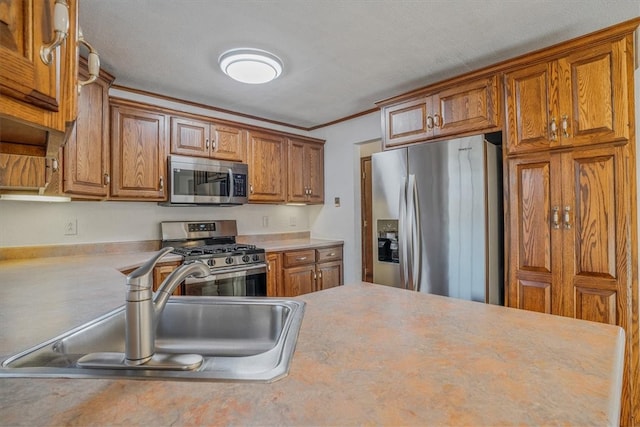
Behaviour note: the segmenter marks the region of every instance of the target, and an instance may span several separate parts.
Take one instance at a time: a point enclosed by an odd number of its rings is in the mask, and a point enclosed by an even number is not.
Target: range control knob
[[[249,261],[251,260],[249,255],[243,255],[242,257],[242,261],[245,263],[251,262]]]
[[[215,264],[215,259],[212,258],[208,260],[207,263],[210,266],[214,266]]]
[[[252,257],[252,260],[255,262],[259,261],[259,256],[258,254],[254,254]]]
[[[233,257],[228,257],[225,259],[225,263],[228,264],[233,264],[234,262],[234,261]]]

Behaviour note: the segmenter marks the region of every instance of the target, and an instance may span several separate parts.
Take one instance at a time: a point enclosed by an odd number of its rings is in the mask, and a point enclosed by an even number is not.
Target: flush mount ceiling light
[[[259,84],[266,83],[275,79],[281,74],[283,68],[282,61],[278,57],[271,53],[263,50],[250,48],[240,48],[229,50],[223,53],[218,59],[219,64],[223,72],[235,80],[245,83],[252,84]]]

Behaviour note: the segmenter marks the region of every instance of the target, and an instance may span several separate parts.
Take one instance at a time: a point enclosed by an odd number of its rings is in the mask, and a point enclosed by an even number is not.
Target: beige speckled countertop
[[[270,384],[126,380],[51,379],[0,379],[0,425],[381,425],[617,425],[622,366],[623,332],[618,327],[434,296],[363,283],[358,283],[301,296],[308,304],[288,377]],[[124,297],[124,276],[115,271],[147,259],[150,254],[86,257],[24,261],[0,262],[0,354],[13,353],[84,322],[121,304]]]
[[[321,248],[339,245],[343,245],[343,241],[339,240],[331,240],[310,238],[308,239],[296,239],[272,241],[262,241],[257,244],[268,252],[276,252],[310,248]]]

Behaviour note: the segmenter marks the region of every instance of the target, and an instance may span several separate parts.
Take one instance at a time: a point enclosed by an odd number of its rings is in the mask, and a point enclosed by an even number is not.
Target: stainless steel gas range
[[[161,222],[162,240],[162,247],[174,247],[173,253],[182,255],[185,263],[200,261],[206,262],[209,266],[211,274],[203,278],[190,277],[184,281],[184,295],[221,296],[266,296],[266,273],[265,250],[254,245],[236,243],[237,231],[236,220],[215,220],[211,221],[179,221]]]

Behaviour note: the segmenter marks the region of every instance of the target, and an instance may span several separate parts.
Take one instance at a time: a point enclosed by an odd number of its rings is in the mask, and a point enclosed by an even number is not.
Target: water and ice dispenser
[[[383,219],[385,220],[377,220],[378,251],[378,261],[384,262],[397,263],[399,262],[398,249],[398,220]]]

